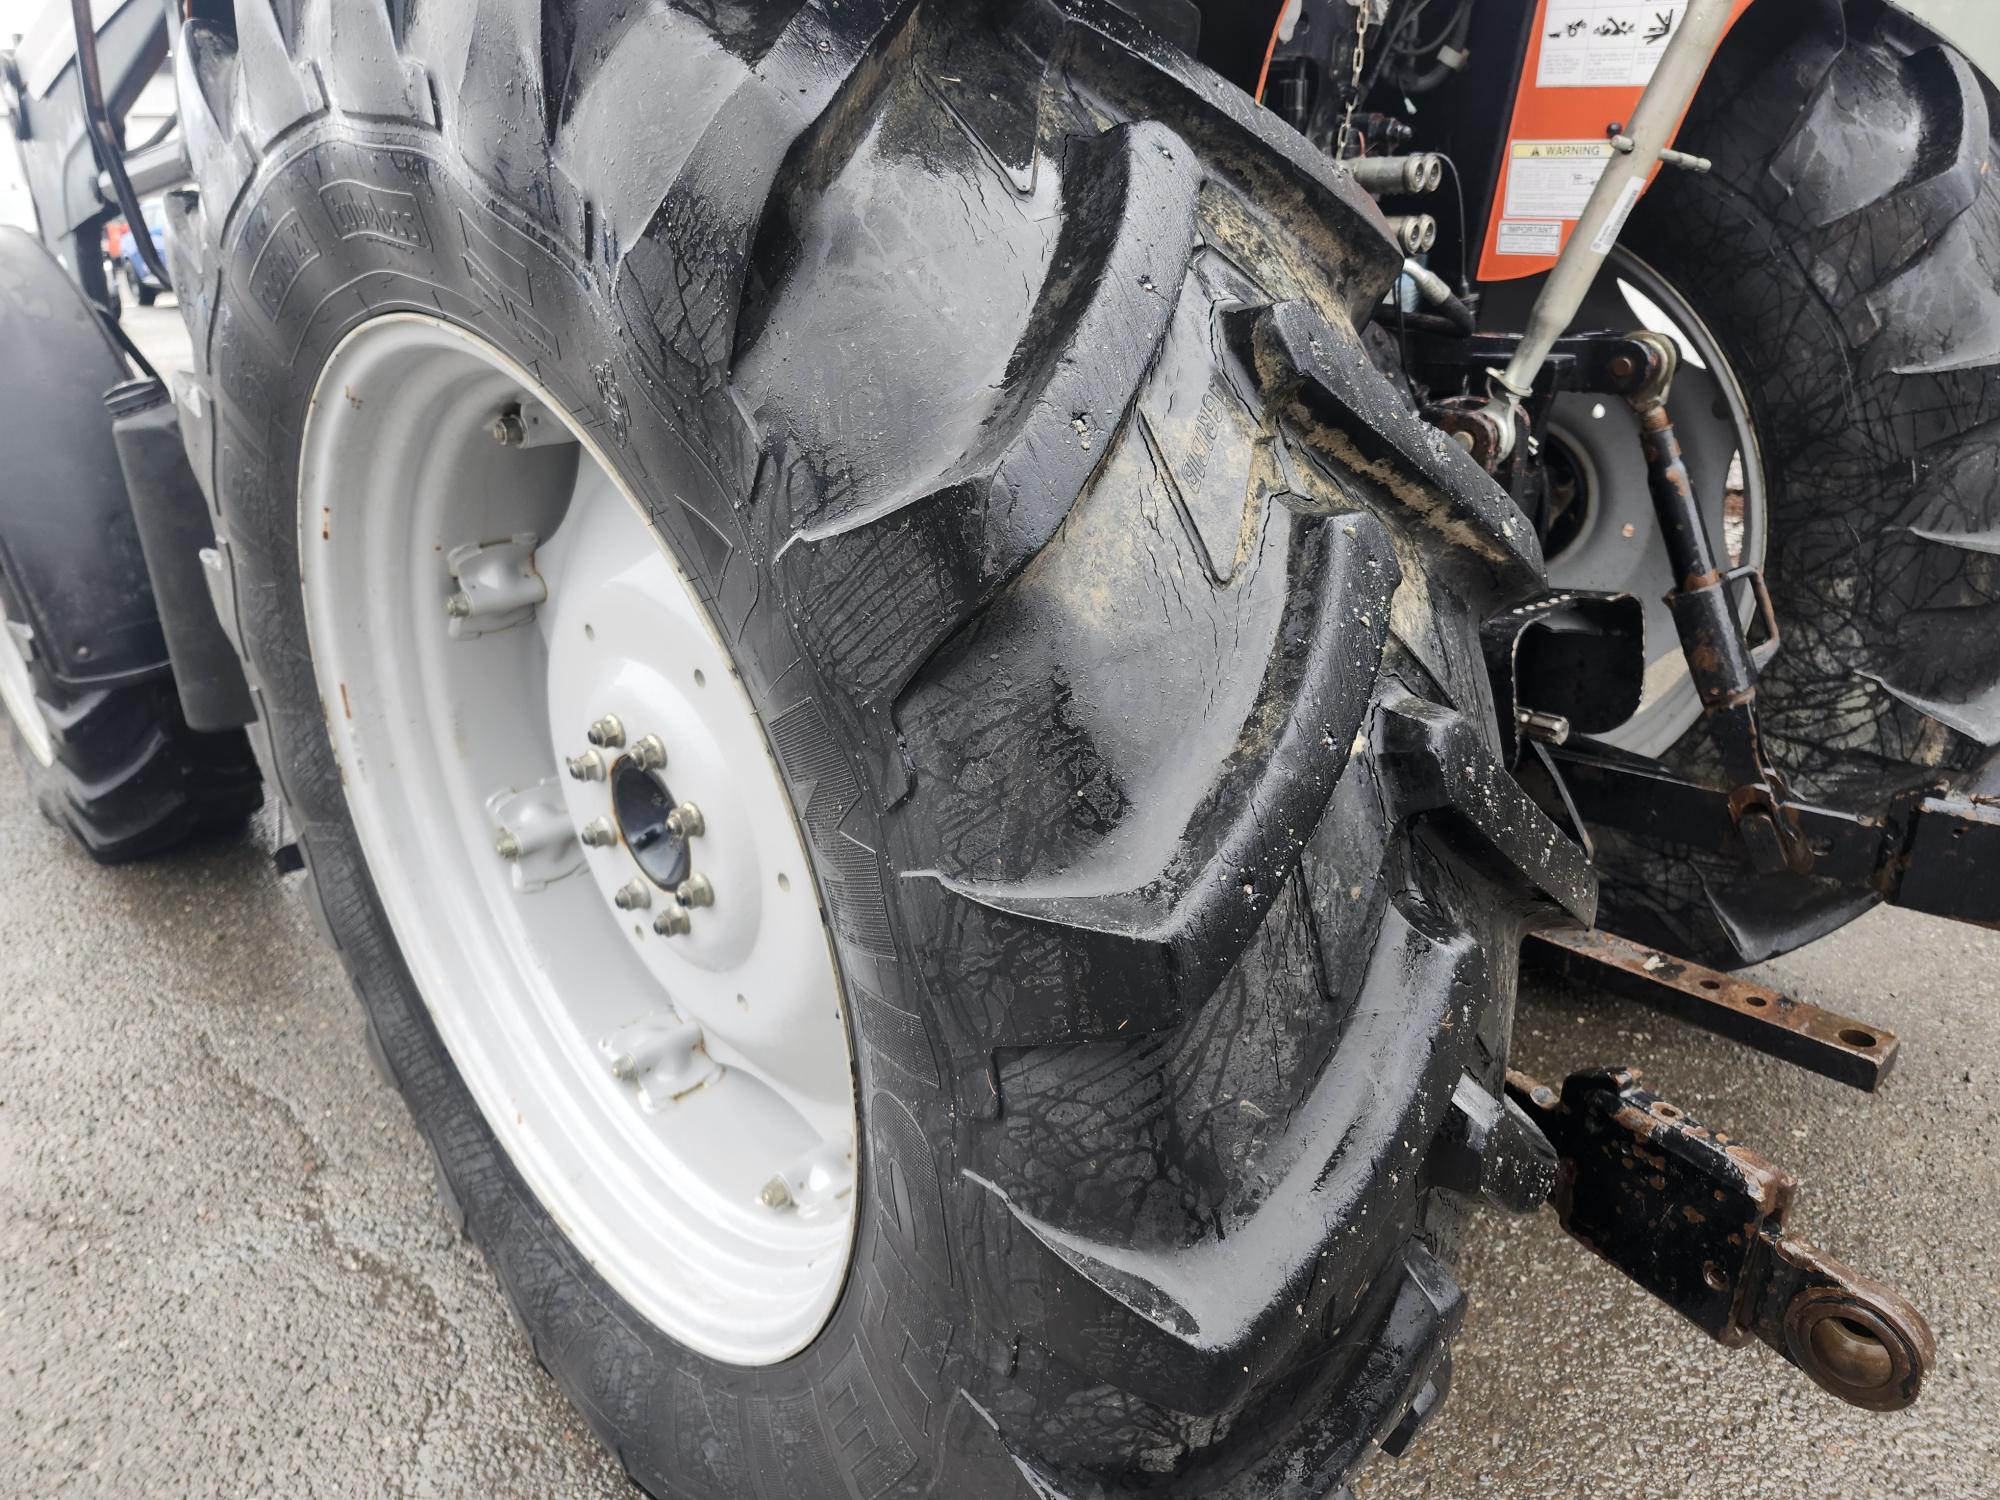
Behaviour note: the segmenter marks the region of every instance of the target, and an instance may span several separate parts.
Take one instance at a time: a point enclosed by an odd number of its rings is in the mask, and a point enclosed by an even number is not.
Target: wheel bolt
[[[586,733],[586,739],[593,746],[614,748],[624,745],[624,730],[621,720],[614,714],[606,714],[592,723]]]
[[[635,910],[648,908],[651,903],[651,894],[649,885],[644,880],[634,879],[618,890],[613,897],[614,904],[621,910]]]
[[[472,602],[466,593],[459,591],[448,596],[444,604],[445,613],[449,618],[460,619],[469,617],[472,612]]]
[[[664,767],[667,761],[665,745],[657,735],[648,734],[634,743],[630,752],[630,759],[642,771],[655,771]]]
[[[676,889],[675,894],[680,903],[687,907],[706,907],[714,904],[714,889],[708,877],[696,872],[680,883]]]
[[[618,837],[617,830],[609,819],[600,817],[584,825],[579,836],[582,843],[588,847],[609,847],[616,844]]]
[[[489,432],[494,440],[504,446],[517,447],[524,445],[526,435],[525,426],[519,411],[509,410],[496,417],[489,427]]]
[[[581,781],[603,780],[606,774],[603,757],[593,749],[580,755],[566,758],[567,771],[572,778]]]
[[[687,910],[675,897],[666,897],[662,910],[655,918],[652,925],[655,932],[663,936],[686,934],[690,931],[691,923]]]
[[[522,846],[518,837],[512,830],[501,828],[495,831],[493,845],[495,852],[504,860],[511,861],[516,860],[522,855]]]
[[[689,801],[679,805],[669,812],[666,819],[666,829],[676,837],[689,838],[700,835],[704,830],[704,820],[699,807]]]
[[[771,1179],[764,1186],[760,1193],[760,1201],[766,1207],[773,1210],[780,1210],[793,1206],[794,1200],[789,1186],[781,1175]]]

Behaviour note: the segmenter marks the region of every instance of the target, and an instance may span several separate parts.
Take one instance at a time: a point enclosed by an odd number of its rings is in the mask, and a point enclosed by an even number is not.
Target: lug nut
[[[566,768],[571,777],[580,781],[602,780],[605,776],[604,758],[593,749],[580,755],[566,758]]]
[[[518,837],[512,830],[500,828],[495,831],[493,845],[496,854],[504,860],[511,861],[517,860],[522,855],[522,846]]]
[[[780,1210],[793,1206],[793,1197],[789,1186],[781,1175],[771,1179],[764,1186],[760,1193],[760,1201],[766,1207],[773,1210]]]
[[[702,834],[705,826],[703,817],[697,805],[686,801],[670,811],[666,819],[667,831],[677,837],[690,838]]]
[[[458,619],[470,617],[472,611],[472,603],[470,597],[460,590],[449,595],[444,604],[445,613],[450,618]]]
[[[665,767],[667,756],[664,744],[657,735],[648,734],[634,743],[630,752],[630,759],[642,771],[655,771]]]
[[[508,410],[496,417],[489,427],[489,432],[494,440],[504,446],[519,447],[525,443],[526,435],[525,425],[518,410]]]
[[[690,931],[691,923],[687,910],[675,897],[666,897],[663,908],[653,921],[653,929],[658,935],[669,936],[685,934]]]
[[[597,848],[610,847],[616,844],[618,839],[617,830],[609,819],[600,817],[589,822],[581,829],[579,837],[584,846]]]
[[[599,747],[618,747],[624,745],[624,730],[621,720],[614,714],[606,714],[593,722],[587,731],[586,738],[591,745]]]
[[[614,904],[621,910],[635,910],[648,908],[651,903],[651,893],[649,885],[644,880],[634,879],[618,890],[613,897]]]
[[[711,906],[714,902],[714,892],[712,884],[705,874],[695,873],[680,883],[674,893],[681,904],[690,908]]]

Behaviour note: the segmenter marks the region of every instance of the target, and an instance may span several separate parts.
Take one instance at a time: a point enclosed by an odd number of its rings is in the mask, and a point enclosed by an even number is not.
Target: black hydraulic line
[[[87,132],[98,167],[110,178],[118,205],[135,239],[138,254],[165,290],[173,291],[170,275],[158,254],[125,167],[122,149],[113,133],[104,94],[90,0],[70,0],[77,50],[77,64]]]
[[[110,311],[93,302],[89,305],[97,315],[107,334],[119,347],[139,374],[148,379],[160,381],[161,377]]]
[[[177,112],[167,116],[144,141],[138,143],[129,149],[134,152],[143,151],[159,144],[179,125]]]

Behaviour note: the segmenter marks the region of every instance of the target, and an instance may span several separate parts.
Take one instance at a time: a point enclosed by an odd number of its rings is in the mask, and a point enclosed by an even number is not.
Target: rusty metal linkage
[[[1509,1071],[1507,1091],[1552,1142],[1560,1159],[1552,1204],[1567,1231],[1728,1348],[1741,1346],[1755,1336],[1839,1399],[1867,1409],[1889,1412],[1913,1403],[1936,1353],[1933,1336],[1923,1317],[1898,1293],[1785,1233],[1784,1220],[1797,1187],[1794,1178],[1746,1147],[1702,1126],[1642,1086],[1636,1070],[1620,1069],[1573,1073],[1559,1093],[1523,1074]]]
[[[1993,798],[1917,787],[1891,800],[1886,809],[1866,815],[1789,800],[1782,811],[1786,824],[1799,831],[1812,875],[1876,894],[1891,904],[1981,926],[2000,928],[2000,805]],[[1689,780],[1673,771],[1600,746],[1572,743],[1550,752],[1577,813],[1585,823],[1670,839],[1676,843],[1728,853],[1740,848],[1726,791]]]
[[[1899,1043],[1895,1035],[1882,1027],[1826,1011],[1776,990],[1695,964],[1602,931],[1554,931],[1530,935],[1524,951],[1525,960],[1584,988],[1598,988],[1640,1002],[1719,1035],[1825,1077],[1872,1093],[1893,1066]]]
[[[1639,420],[1650,491],[1676,584],[1668,602],[1704,712],[1704,724],[1730,785],[1729,809],[1736,831],[1755,868],[1764,872],[1809,868],[1809,858],[1795,825],[1783,815],[1788,796],[1783,778],[1764,753],[1756,713],[1757,671],[1779,647],[1775,611],[1757,568],[1719,569],[1666,404],[1679,359],[1678,346],[1662,335],[1646,332],[1629,335],[1643,349],[1643,360],[1621,355],[1611,372]],[[1754,651],[1745,641],[1731,586],[1746,579],[1755,593],[1767,636]]]

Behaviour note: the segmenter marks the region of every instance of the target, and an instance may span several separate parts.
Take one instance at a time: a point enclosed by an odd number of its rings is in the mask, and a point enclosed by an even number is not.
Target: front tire
[[[1556,904],[1586,921],[1594,898],[1584,863],[1499,770],[1476,621],[1538,583],[1539,557],[1512,505],[1373,373],[1354,331],[1400,264],[1371,211],[1307,146],[1109,8],[819,7],[559,14],[522,2],[477,12],[333,7],[328,27],[288,37],[267,6],[242,5],[234,37],[194,22],[182,39],[183,106],[201,191],[174,200],[177,284],[219,289],[184,302],[217,416],[209,452],[253,691],[317,898],[360,992],[375,1043],[437,1155],[446,1200],[491,1261],[541,1358],[639,1483],[657,1495],[1319,1494],[1342,1483],[1434,1379],[1464,1303],[1447,1270],[1466,1212],[1454,1091],[1498,1096],[1521,925]],[[327,731],[331,716],[386,711],[322,679],[301,599],[300,552],[340,519],[299,513],[300,447],[318,374],[355,329],[400,314],[450,323],[528,373],[648,511],[657,541],[695,583],[764,726],[814,869],[847,998],[862,1138],[852,1269],[818,1336],[793,1359],[730,1363],[696,1351],[638,1312],[563,1229],[481,1109],[386,911]],[[447,594],[442,547],[424,588]]]
[[[12,228],[0,230],[0,450],[9,471],[0,504],[0,701],[29,792],[43,815],[97,862],[116,863],[160,853],[192,837],[239,828],[262,802],[259,774],[242,731],[193,731],[183,714],[102,396],[128,374],[93,305],[41,245]]]

